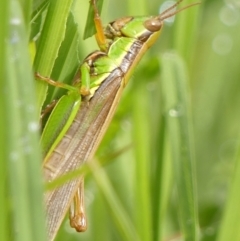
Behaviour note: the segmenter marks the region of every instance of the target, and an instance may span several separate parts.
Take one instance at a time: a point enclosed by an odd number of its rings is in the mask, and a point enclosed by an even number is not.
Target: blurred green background
[[[67,217],[57,236],[56,241],[95,240],[159,240],[163,241],[186,240],[220,241],[233,240],[240,240],[239,224],[240,210],[239,132],[240,48],[240,0],[208,0],[177,15],[173,23],[165,23],[161,36],[155,44],[146,54],[137,68],[122,97],[116,114],[100,146],[95,159],[104,168],[98,168],[86,176],[85,189],[85,198],[89,229],[84,233],[77,233],[69,227]],[[0,2],[0,17],[2,24],[0,31],[1,78],[0,139],[1,182],[0,203],[0,240],[46,240],[42,202],[41,155],[38,140],[37,122],[42,102],[47,95],[46,103],[62,95],[64,91],[49,87],[48,92],[44,83],[35,83],[31,72],[37,71],[56,80],[70,82],[82,60],[92,51],[98,49],[94,38],[83,40],[84,29],[88,15],[89,1],[81,0],[72,1],[68,0],[50,1],[51,13],[44,23],[48,1],[4,0]],[[102,14],[103,23],[107,23],[122,16],[156,15],[164,1],[152,0],[104,0]],[[195,1],[185,0],[180,6],[185,6]],[[27,45],[34,40],[37,45]]]

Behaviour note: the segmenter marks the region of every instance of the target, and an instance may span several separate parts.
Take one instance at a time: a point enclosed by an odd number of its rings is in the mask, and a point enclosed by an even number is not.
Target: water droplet
[[[17,51],[15,52],[11,55],[10,61],[13,63],[16,63],[14,62],[18,61],[19,57],[20,56],[18,52]]]
[[[160,14],[170,7],[174,5],[177,2],[175,1],[170,0],[165,2],[160,6],[159,11]],[[169,25],[171,25],[174,21],[175,20],[175,16],[172,16],[168,18],[163,21]],[[167,13],[171,14],[170,13],[175,11],[176,9],[177,8],[173,8],[172,10]]]
[[[26,109],[28,112],[32,113],[33,112],[35,107],[34,106],[34,105],[29,104]]]
[[[228,4],[224,6],[223,6],[219,13],[219,17],[220,19],[223,23],[224,24],[228,26],[231,26],[236,25],[239,19],[239,13],[237,9],[232,6],[234,5]]]
[[[21,150],[23,150],[25,154],[28,154],[32,152],[32,147],[30,138],[29,138],[30,136],[26,134],[25,134],[20,138],[20,142],[19,143],[21,147]]]
[[[232,38],[227,34],[219,34],[213,39],[212,43],[212,47],[214,51],[215,52],[220,55],[225,55],[229,53],[231,51],[233,44]]]
[[[17,31],[12,31],[10,35],[10,42],[11,44],[15,44],[19,42],[20,38]]]
[[[17,18],[14,18],[10,19],[10,24],[15,25],[20,25],[21,23],[21,19]]]
[[[183,110],[181,106],[180,105],[175,107],[170,109],[168,113],[171,117],[175,117],[175,118],[179,117],[183,115]]]
[[[28,130],[32,132],[35,132],[39,130],[39,124],[36,122],[30,122],[28,125]]]

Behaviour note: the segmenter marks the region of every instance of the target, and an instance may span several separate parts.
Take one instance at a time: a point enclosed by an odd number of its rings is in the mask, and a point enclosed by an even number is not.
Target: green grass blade
[[[228,199],[225,208],[223,219],[222,219],[218,234],[217,241],[234,240],[240,240],[239,220],[240,212],[240,205],[239,207],[240,199],[240,194],[239,190],[240,182],[240,150],[238,150],[238,153],[235,165],[234,174],[233,179],[231,183]]]
[[[1,178],[4,178],[5,195],[9,195],[6,210],[3,215],[8,212],[8,219],[5,225],[7,234],[9,235],[6,239],[1,236],[2,240],[20,240],[30,241],[33,240],[46,240],[45,229],[45,224],[43,204],[43,191],[41,175],[41,157],[39,149],[38,134],[39,126],[35,109],[35,89],[28,49],[28,25],[23,17],[30,14],[23,13],[22,7],[17,0],[13,0],[9,2],[9,10],[5,9],[5,15],[8,26],[8,33],[5,32],[4,44],[5,52],[1,57],[4,62],[4,75],[1,74],[1,120],[0,124],[2,132],[1,133],[1,162],[5,162],[5,170],[8,169]],[[30,4],[29,0],[26,4]]]
[[[58,56],[55,62],[53,70],[51,76],[51,78],[57,81],[62,81],[69,84],[72,84],[75,75],[78,70],[79,72],[80,60],[80,54],[77,48],[80,40],[78,30],[78,25],[75,21],[72,13],[70,13],[68,19],[66,29],[66,34],[64,39],[59,50]],[[48,104],[54,99],[59,99],[62,95],[66,93],[66,90],[60,88],[56,88],[52,86],[49,86],[48,95],[46,101]]]
[[[154,216],[155,220],[155,223],[153,223],[154,227],[155,227],[154,232],[154,236],[153,240],[164,240],[164,230],[165,226],[164,226],[169,208],[169,200],[172,193],[173,165],[171,161],[171,149],[169,141],[169,138],[167,134],[167,130],[165,130],[164,137],[163,154],[161,159],[159,158],[158,160],[159,162],[156,169],[156,173],[155,186],[156,186],[154,190],[157,190],[158,194],[158,195],[155,202],[156,206],[156,209],[153,209]],[[154,213],[155,210],[158,213]]]
[[[195,47],[197,35],[197,22],[200,9],[200,4],[199,6],[195,6],[188,9],[187,10],[182,12],[176,16],[176,20],[174,23],[174,35],[172,39],[174,48],[177,50],[182,57],[190,62],[192,59],[193,51]],[[185,0],[183,4],[181,6],[183,5],[188,6],[186,5],[191,4],[194,2],[191,0]],[[179,8],[181,8],[180,5]]]
[[[0,190],[0,235],[1,239],[6,241],[10,240],[9,235],[10,237],[10,232],[11,228],[8,224],[10,223],[9,214],[9,208],[8,189],[7,176],[6,174],[8,170],[7,164],[8,152],[7,148],[3,148],[3,144],[5,143],[8,136],[9,135],[7,125],[8,119],[4,118],[7,113],[7,104],[3,104],[8,100],[7,93],[4,94],[4,80],[8,79],[7,63],[8,55],[7,57],[6,39],[8,39],[9,24],[10,14],[10,1],[0,1],[0,19],[1,23],[0,34],[1,38],[0,39],[0,57],[2,61],[0,67],[0,82],[1,86],[0,91],[0,101],[1,105],[0,112],[1,119],[0,120],[0,143],[2,147],[0,150],[0,181],[1,185]]]
[[[198,240],[198,222],[196,204],[195,170],[194,159],[193,139],[189,93],[187,82],[186,68],[182,60],[177,55],[171,54],[165,54],[162,59],[163,64],[162,69],[162,90],[166,111],[166,123],[169,135],[169,137],[173,162],[174,178],[177,187],[178,201],[178,208],[180,215],[180,224],[182,229],[184,240],[189,241],[193,241]]]
[[[122,206],[117,196],[116,195],[114,190],[110,183],[108,178],[104,170],[102,170],[97,162],[92,161],[88,164],[92,171],[93,176],[97,183],[106,200],[114,220],[119,230],[119,234],[121,235],[123,240],[127,240],[129,241],[136,240],[136,241],[140,240],[134,226],[133,225],[128,214]]]
[[[145,83],[141,81],[135,89],[134,94],[135,98],[135,103],[133,111],[133,137],[134,151],[136,162],[136,167],[134,179],[134,189],[135,191],[134,196],[136,205],[135,210],[135,224],[138,231],[142,240],[152,240],[152,220],[151,216],[152,212],[151,208],[151,191],[150,189],[151,185],[149,176],[151,163],[150,146],[150,137],[149,135],[150,131],[149,124],[150,120],[149,115],[149,109],[148,102],[146,98],[142,98],[146,92]]]
[[[39,72],[41,75],[49,77],[51,73],[61,45],[65,35],[67,21],[72,4],[73,0],[60,0],[58,1],[50,1],[47,12],[47,14],[39,41],[34,65],[35,65],[35,71]],[[41,107],[46,95],[46,84],[39,81],[37,83],[38,94],[37,101],[38,111]]]

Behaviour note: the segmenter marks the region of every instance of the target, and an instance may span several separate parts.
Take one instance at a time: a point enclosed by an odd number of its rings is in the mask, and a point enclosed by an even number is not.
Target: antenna
[[[186,9],[193,6],[198,5],[202,2],[198,2],[190,4],[175,11],[170,13],[169,12],[183,1],[184,0],[180,0],[174,4],[170,7],[168,8],[156,17],[159,21],[163,21],[165,19],[169,18]]]

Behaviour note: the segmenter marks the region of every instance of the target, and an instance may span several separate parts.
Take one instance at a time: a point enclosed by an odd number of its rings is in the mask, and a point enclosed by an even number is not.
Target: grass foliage
[[[166,23],[159,39],[143,58],[126,88],[115,116],[100,146],[94,159],[88,167],[85,191],[89,229],[84,233],[80,234],[71,229],[66,218],[57,236],[56,241],[99,240],[134,241],[132,240],[156,241],[193,240],[210,241],[240,240],[238,221],[240,214],[239,204],[240,200],[239,192],[240,180],[239,115],[240,37],[239,33],[240,21],[240,8],[237,0],[221,1],[220,0],[204,1],[199,5],[185,10],[177,15],[173,24]],[[17,240],[21,241],[46,240],[43,201],[43,182],[41,176],[41,151],[39,147],[38,118],[42,106],[63,95],[64,91],[46,85],[40,81],[35,81],[32,72],[38,72],[53,79],[70,83],[84,57],[97,48],[94,38],[83,39],[84,35],[92,34],[92,17],[88,1],[60,0],[56,1],[36,0],[1,0],[0,5],[0,55],[1,59],[0,72],[1,93],[0,124],[0,176],[1,180],[0,199],[0,236],[2,241]],[[162,3],[157,0],[111,0],[103,1],[102,16],[105,23],[124,16],[151,15],[157,14]],[[184,0],[181,7],[194,2],[191,0]],[[88,18],[87,31],[83,31]]]

